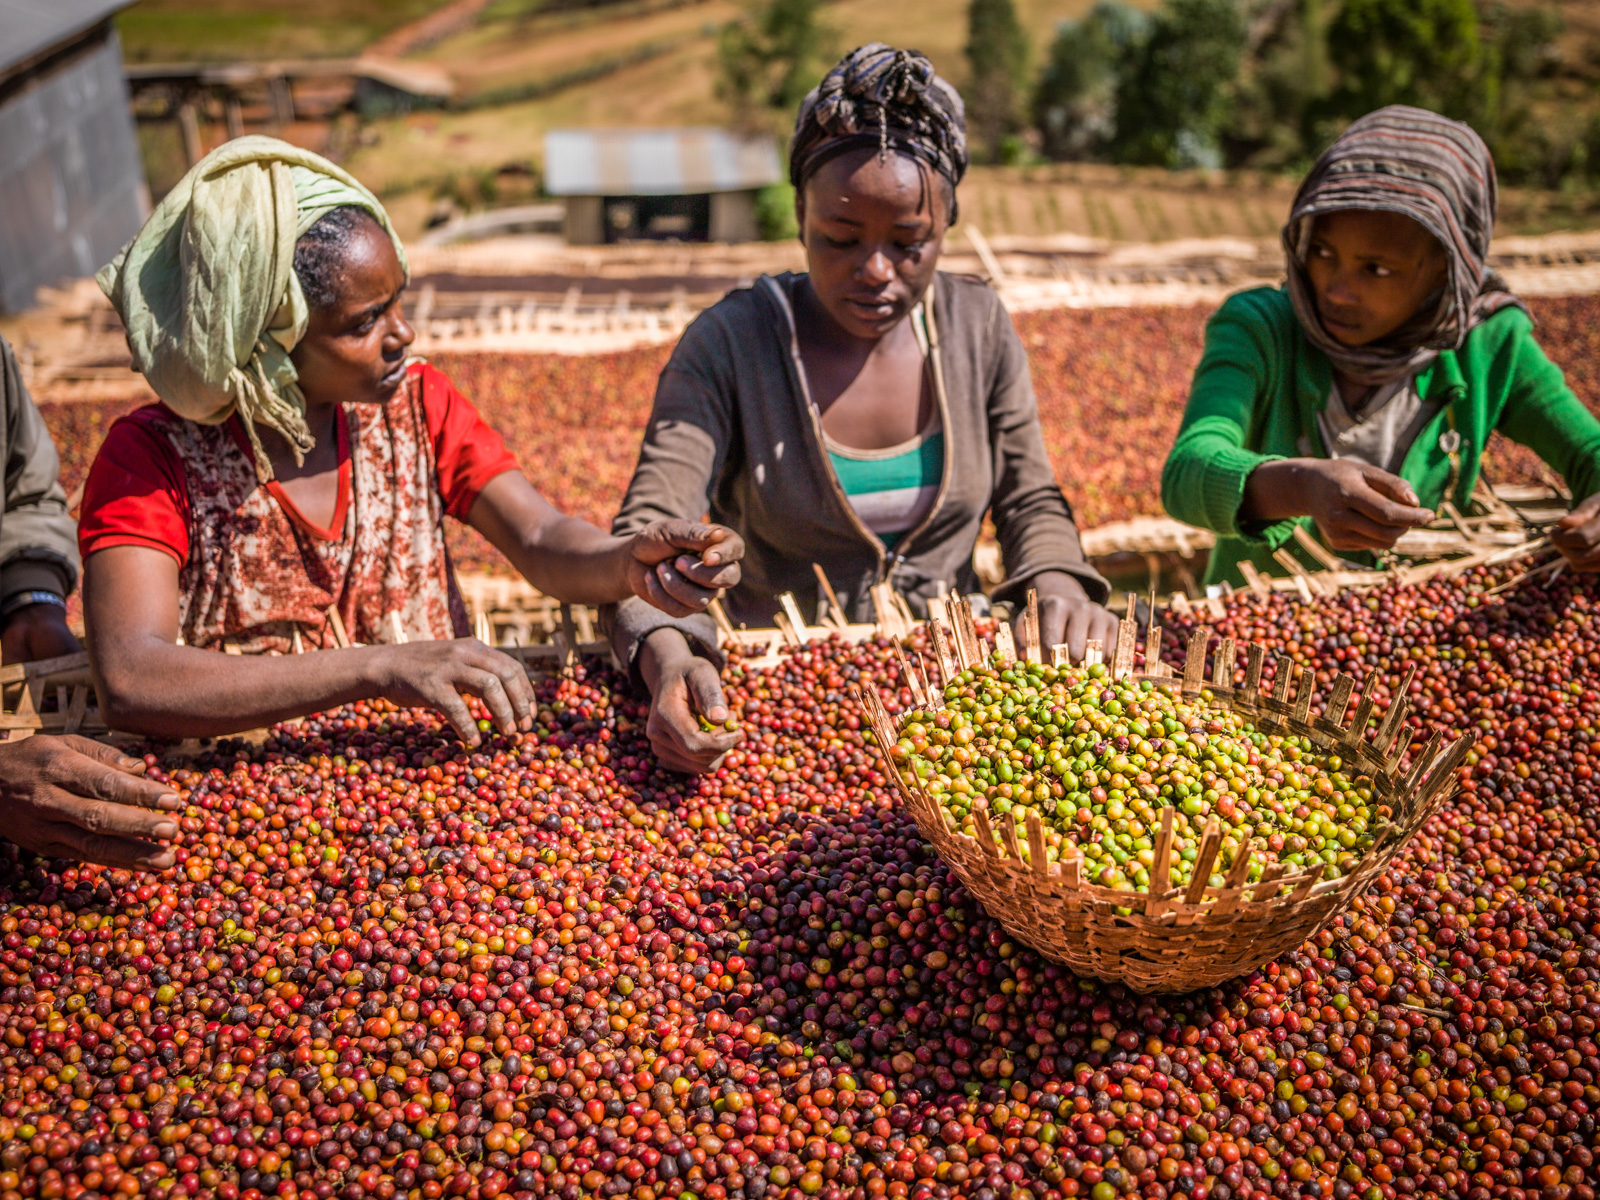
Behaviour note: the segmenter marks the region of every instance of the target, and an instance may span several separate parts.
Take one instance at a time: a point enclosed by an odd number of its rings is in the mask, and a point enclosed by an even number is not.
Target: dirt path
[[[381,58],[399,58],[442,40],[469,27],[492,0],[454,0],[438,10],[398,28],[369,45],[364,52],[364,57]]]

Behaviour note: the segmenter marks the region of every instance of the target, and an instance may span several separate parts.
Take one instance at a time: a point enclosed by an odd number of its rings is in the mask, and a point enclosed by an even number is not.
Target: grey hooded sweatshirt
[[[1093,600],[1104,602],[1110,586],[1085,560],[1071,510],[1056,481],[1043,443],[1025,351],[1000,300],[986,285],[969,277],[938,273],[922,306],[918,332],[930,357],[945,446],[944,473],[931,511],[889,551],[855,514],[832,467],[801,366],[793,319],[793,297],[804,276],[787,272],[731,293],[692,322],[661,375],[638,463],[613,530],[628,535],[661,518],[710,518],[739,532],[746,544],[741,583],[725,598],[731,620],[754,627],[772,626],[780,594],[791,591],[808,621],[819,614],[820,589],[811,564],[821,564],[853,622],[874,620],[869,588],[887,579],[923,617],[927,599],[954,589],[965,595],[980,589],[971,559],[986,514],[992,514],[1007,576],[993,598],[1016,601],[1038,573],[1061,570],[1075,576]],[[636,599],[605,614],[618,660],[631,667],[643,640],[658,627],[676,626],[699,652],[717,660],[715,627],[708,616],[675,619]]]
[[[76,540],[76,524],[68,514],[66,498],[58,479],[59,459],[51,437],[22,380],[20,369],[10,344],[0,336],[0,402],[3,406],[3,423],[0,427],[0,463],[4,469],[3,507],[0,511],[0,605],[22,591],[47,590],[66,597],[76,583],[80,561]]]

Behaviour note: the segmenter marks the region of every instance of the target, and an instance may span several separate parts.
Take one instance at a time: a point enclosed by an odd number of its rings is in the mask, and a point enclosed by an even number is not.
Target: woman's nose
[[[1326,299],[1338,303],[1354,303],[1360,296],[1351,273],[1335,269],[1326,276],[1323,289]]]
[[[873,249],[861,266],[859,276],[863,280],[880,286],[890,281],[894,275],[894,267],[882,247]]]
[[[410,346],[416,339],[416,331],[405,318],[402,312],[397,305],[394,313],[390,329],[385,339],[386,348],[391,345],[396,349],[403,349]]]

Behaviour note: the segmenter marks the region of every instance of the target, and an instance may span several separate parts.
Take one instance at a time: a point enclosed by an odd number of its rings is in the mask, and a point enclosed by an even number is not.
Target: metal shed
[[[747,136],[716,128],[602,129],[549,131],[545,141],[545,190],[566,200],[566,240],[577,245],[631,240],[748,241],[759,238],[755,212],[756,193],[782,178],[775,140],[769,135]]]
[[[132,0],[0,0],[0,310],[16,311],[31,305],[38,287],[95,273],[138,229],[150,207],[124,78],[121,49],[111,18]]]

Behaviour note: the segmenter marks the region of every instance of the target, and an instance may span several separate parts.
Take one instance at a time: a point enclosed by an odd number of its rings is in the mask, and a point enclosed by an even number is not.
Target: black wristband
[[[28,590],[11,595],[0,606],[0,622],[5,621],[16,612],[23,608],[39,604],[47,604],[56,606],[64,611],[66,607],[65,599],[58,593],[46,590]]]

